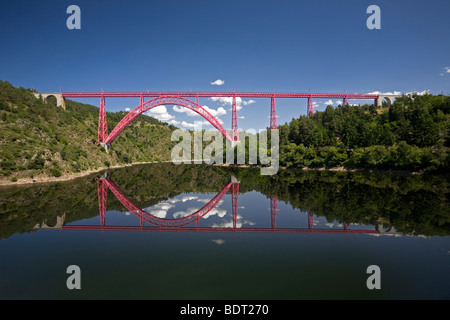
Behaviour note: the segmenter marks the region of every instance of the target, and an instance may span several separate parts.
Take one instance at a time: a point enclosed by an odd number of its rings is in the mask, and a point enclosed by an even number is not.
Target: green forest
[[[302,116],[280,126],[279,164],[281,168],[293,169],[306,168],[336,168],[389,171],[398,171],[440,174],[449,172],[450,162],[450,96],[425,94],[427,95],[405,95],[399,98],[390,106],[377,107],[373,105],[327,107],[324,111],[316,112],[310,116]],[[98,107],[66,99],[66,110],[56,106],[56,99],[45,102],[35,97],[31,89],[17,88],[6,81],[0,81],[0,180],[16,181],[41,176],[54,177],[132,163],[170,161],[172,150],[179,142],[170,140],[176,127],[142,114],[119,135],[108,152],[97,143]],[[123,118],[126,112],[107,112],[107,121],[109,132]],[[244,136],[242,145],[234,150],[236,163],[238,150],[245,150],[247,162],[249,149]],[[203,140],[203,151],[208,143]],[[226,151],[226,144],[224,144],[224,162]],[[270,133],[268,144],[270,148]]]
[[[173,144],[170,137],[175,128],[146,115],[141,115],[128,127],[121,134],[114,142],[113,147],[108,153],[97,143],[98,107],[73,101],[66,99],[66,110],[56,106],[56,99],[45,102],[33,95],[32,90],[23,88],[16,88],[6,81],[0,81],[0,178],[16,181],[20,179],[32,179],[39,176],[59,177],[63,175],[118,165],[129,164],[137,162],[150,162],[169,161]],[[107,112],[107,123],[110,131],[124,117],[125,112],[108,113]]]
[[[290,168],[311,168],[334,167],[431,172],[448,172],[450,161],[450,97],[441,95],[428,95],[405,95],[399,98],[390,106],[377,107],[373,105],[327,107],[325,111],[314,113],[311,117],[303,116],[279,127],[280,132],[280,165]]]

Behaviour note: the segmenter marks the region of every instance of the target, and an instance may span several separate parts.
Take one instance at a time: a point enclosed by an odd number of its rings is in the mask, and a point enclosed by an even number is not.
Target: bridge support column
[[[276,97],[272,96],[271,101],[271,112],[270,129],[276,129],[278,128],[277,121],[276,107],[275,102],[275,98]]]
[[[98,135],[98,142],[103,143],[106,139],[108,135],[107,126],[106,112],[105,103],[105,99],[103,95],[101,97],[99,115]]]
[[[100,142],[100,145],[107,151],[105,152],[109,152],[110,148],[111,150],[111,145],[110,143],[106,143]]]
[[[308,116],[312,116],[313,112],[313,108],[312,97],[310,97],[312,96],[308,97],[308,107],[307,112]]]
[[[233,95],[232,106],[232,140],[235,141],[239,141],[238,123],[237,114],[236,97],[237,96]]]
[[[106,204],[107,200],[107,186],[105,180],[99,180],[98,182],[97,180],[98,195],[99,207],[100,223],[103,228],[105,224]]]
[[[348,99],[346,96],[343,100],[343,106],[349,105],[348,104]]]
[[[277,208],[278,198],[276,196],[272,196],[271,199],[271,209],[272,225],[272,229],[275,229],[276,227],[276,222]]]
[[[237,221],[238,205],[239,187],[239,182],[235,183],[236,182],[232,183],[232,206],[233,224],[233,228],[236,229]]]
[[[311,232],[313,229],[314,215],[311,211],[309,214],[309,216],[308,227]]]

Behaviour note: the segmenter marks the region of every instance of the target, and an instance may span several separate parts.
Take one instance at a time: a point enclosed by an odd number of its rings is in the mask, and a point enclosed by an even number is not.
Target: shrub
[[[55,177],[60,177],[62,174],[61,169],[58,167],[54,167],[52,170],[52,175]]]

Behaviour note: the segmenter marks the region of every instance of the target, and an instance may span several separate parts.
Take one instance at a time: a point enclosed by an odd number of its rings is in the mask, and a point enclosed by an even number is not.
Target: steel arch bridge
[[[199,114],[220,131],[225,138],[230,141],[235,142],[239,141],[239,133],[237,110],[237,98],[270,98],[270,129],[278,129],[275,99],[286,98],[307,99],[307,115],[313,115],[313,99],[342,99],[342,105],[348,105],[348,101],[356,99],[369,100],[374,100],[375,105],[380,106],[383,99],[387,99],[389,104],[400,95],[361,94],[319,93],[297,93],[255,92],[143,92],[101,92],[62,92],[58,94],[52,93],[49,95],[60,96],[63,101],[66,98],[87,98],[100,97],[100,104],[98,130],[98,141],[105,146],[111,143],[137,116],[150,109],[159,105],[168,104],[173,104],[185,107]],[[108,136],[106,116],[105,97],[111,98],[116,97],[140,97],[140,104],[124,118]],[[232,99],[232,116],[231,137],[214,116],[198,104],[199,97],[223,97]],[[186,98],[186,97],[191,97],[195,98],[195,102]],[[144,98],[153,98],[145,103]],[[33,93],[37,96],[39,93]]]
[[[119,201],[132,213],[140,219],[142,226],[144,222],[146,222],[158,227],[175,228],[186,226],[200,219],[212,210],[225,195],[232,184],[231,182],[222,189],[215,197],[199,210],[187,216],[176,219],[163,219],[150,214],[140,208],[129,199],[119,188],[113,181],[109,179],[97,181],[99,201],[99,206],[101,225],[105,225],[106,204],[107,194],[107,188],[109,188]]]
[[[343,229],[332,229],[314,228],[314,214],[310,212],[308,215],[308,228],[280,228],[276,226],[276,218],[278,210],[278,199],[275,195],[270,197],[271,227],[267,228],[241,228],[237,226],[239,189],[239,181],[232,177],[231,182],[226,185],[220,192],[201,209],[187,216],[177,219],[165,219],[154,216],[144,211],[131,201],[110,178],[97,180],[100,220],[100,226],[91,226],[63,225],[59,228],[63,230],[81,230],[104,231],[166,231],[189,232],[243,232],[262,233],[266,232],[273,233],[339,233],[350,234],[354,233],[361,234],[378,234],[380,230],[365,230],[349,229],[346,223]],[[105,223],[107,192],[109,188],[119,201],[132,213],[140,219],[140,226],[107,226]],[[199,227],[199,223],[200,219],[213,209],[230,189],[232,193],[232,227]],[[144,226],[145,221],[153,226]],[[187,227],[195,222],[195,227]]]
[[[126,115],[108,135],[106,128],[106,117],[101,121],[100,130],[101,134],[99,137],[99,141],[108,144],[112,143],[123,130],[134,120],[143,113],[151,109],[159,106],[168,104],[181,106],[189,109],[195,112],[201,116],[214,126],[215,128],[219,130],[224,137],[230,141],[234,139],[230,137],[228,133],[214,116],[213,116],[205,109],[196,102],[180,97],[172,97],[160,97],[152,99],[142,103]]]

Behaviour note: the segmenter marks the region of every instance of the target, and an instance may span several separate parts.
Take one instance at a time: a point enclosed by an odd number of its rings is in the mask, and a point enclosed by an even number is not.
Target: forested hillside
[[[396,100],[392,106],[385,106],[378,108],[373,105],[328,107],[322,112],[317,112],[310,117],[303,116],[279,127],[280,131],[280,166],[302,168],[335,167],[381,169],[432,172],[448,172],[450,161],[449,149],[450,145],[450,97],[441,95],[436,96],[427,94],[423,95],[402,96]]]
[[[31,90],[22,88],[16,88],[6,81],[0,81],[0,180],[14,181],[45,176],[50,177],[59,177],[66,174],[98,169],[98,168],[137,162],[169,161],[173,144],[171,140],[171,134],[175,128],[148,116],[144,115],[139,116],[129,127],[125,129],[113,143],[113,147],[108,154],[97,142],[98,115],[98,108],[66,99],[66,110],[56,106],[56,100],[45,103],[33,95]],[[126,112],[107,113],[108,129],[112,130]]]

